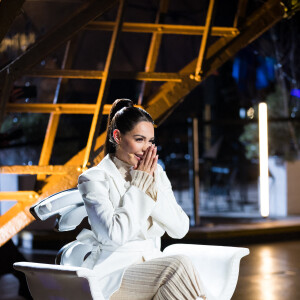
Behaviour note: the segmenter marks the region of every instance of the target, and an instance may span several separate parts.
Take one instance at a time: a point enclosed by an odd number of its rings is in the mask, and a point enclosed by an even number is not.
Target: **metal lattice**
[[[112,78],[128,78],[143,81],[138,104],[143,105],[143,96],[147,91],[151,82],[156,81],[164,81],[158,92],[147,101],[143,106],[159,124],[182,99],[204,79],[237,53],[241,49],[251,42],[283,18],[293,13],[293,7],[288,5],[284,6],[280,0],[268,0],[250,15],[246,15],[247,0],[239,0],[232,27],[217,27],[213,25],[215,4],[215,0],[210,0],[207,8],[205,26],[198,26],[166,24],[161,23],[161,16],[168,11],[169,0],[161,0],[154,23],[136,23],[122,22],[125,9],[123,0],[97,0],[84,3],[79,9],[60,24],[43,36],[25,52],[0,71],[1,93],[1,103],[0,125],[6,112],[35,113],[46,113],[50,116],[40,157],[39,164],[34,166],[0,166],[0,172],[13,174],[37,174],[39,180],[45,181],[43,187],[38,191],[12,192],[0,192],[0,200],[18,200],[17,204],[0,217],[0,246],[31,222],[33,218],[28,210],[31,205],[44,198],[56,192],[76,186],[78,175],[87,168],[99,162],[103,156],[102,148],[105,138],[105,132],[98,136],[103,113],[108,114],[110,107],[106,102],[110,82]],[[89,114],[93,117],[86,148],[81,150],[64,165],[49,165],[51,155],[59,121],[61,114]],[[190,35],[202,36],[198,57],[176,73],[155,72],[163,34]],[[93,70],[76,70],[70,69],[76,47],[76,42],[73,38],[78,32],[85,30],[108,31],[112,32],[108,53],[103,71]],[[119,44],[119,38],[122,32],[145,33],[152,34],[145,66],[145,72],[130,72],[112,71],[112,63]],[[58,79],[55,96],[52,104],[38,103],[27,103],[21,104],[9,103],[9,97],[14,81],[24,75]],[[58,103],[58,96],[67,80],[72,79],[96,79],[101,81],[97,99],[95,104],[64,104]],[[0,39],[4,37],[24,1],[15,1],[3,0],[0,4]],[[61,69],[54,70],[34,68],[36,64],[64,43],[66,43],[65,54]],[[115,22],[101,21],[94,20],[110,9],[114,9],[118,5]],[[214,37],[214,43],[208,43],[210,37]],[[6,19],[2,18],[5,14]]]

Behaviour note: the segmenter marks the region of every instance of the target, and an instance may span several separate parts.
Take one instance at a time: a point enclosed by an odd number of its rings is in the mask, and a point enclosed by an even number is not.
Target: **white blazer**
[[[89,169],[79,176],[78,187],[84,201],[91,227],[91,230],[84,229],[77,237],[79,241],[93,245],[93,252],[85,261],[82,266],[95,269],[99,278],[99,286],[106,300],[120,287],[123,275],[127,267],[134,263],[162,256],[160,245],[160,237],[166,232],[171,238],[183,238],[189,230],[189,218],[177,203],[173,193],[170,182],[162,168],[158,165],[155,175],[155,179],[157,187],[157,201],[155,201],[140,189],[126,182],[110,157],[106,155],[98,165]],[[152,224],[149,229],[148,217],[152,217]]]

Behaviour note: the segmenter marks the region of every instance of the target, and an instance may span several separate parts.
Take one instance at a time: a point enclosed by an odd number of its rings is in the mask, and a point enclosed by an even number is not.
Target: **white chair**
[[[198,271],[201,278],[207,294],[207,299],[212,300],[227,300],[231,299],[237,284],[239,271],[239,267],[241,258],[249,254],[249,248],[217,246],[200,245],[186,244],[173,244],[164,249],[163,253],[167,255],[178,254],[183,254],[189,257]]]
[[[98,289],[97,278],[95,272],[89,269],[80,267],[85,257],[91,250],[91,246],[83,244],[77,240],[66,245],[60,250],[56,259],[56,264],[45,264],[26,262],[18,262],[14,264],[14,268],[25,273],[30,291],[34,299],[40,300],[55,299],[75,300],[84,299],[104,300],[101,290]],[[199,273],[207,292],[207,300],[227,300],[231,299],[237,284],[239,269],[240,259],[250,253],[248,248],[181,244],[174,244],[165,248],[163,252],[166,255],[183,254],[190,257]],[[57,229],[60,231],[72,230],[78,226],[86,215],[82,199],[77,189],[71,189],[53,195],[43,200],[31,208],[31,212],[37,219],[44,220],[54,215],[57,215]]]

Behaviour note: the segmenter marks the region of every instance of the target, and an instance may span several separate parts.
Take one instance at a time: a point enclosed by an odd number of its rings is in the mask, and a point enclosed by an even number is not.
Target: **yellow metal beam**
[[[142,23],[137,23],[123,22],[122,32],[149,33],[171,34],[186,35],[203,35],[205,30],[205,26],[182,25],[164,24]],[[215,26],[211,28],[211,36],[234,36],[238,35],[239,31],[237,28],[231,27],[221,27]],[[84,28],[90,30],[100,30],[109,31],[113,30],[115,22],[99,21],[92,21]]]
[[[222,38],[209,48],[207,52],[206,60],[203,78],[209,75],[216,69],[243,47],[252,41],[285,16],[285,9],[278,0],[269,0],[257,11],[246,20],[239,36],[235,38]],[[179,103],[199,82],[186,78],[180,83],[168,82],[163,85],[158,93],[151,99],[146,108],[153,117],[156,122],[164,116],[173,107]],[[28,211],[29,205],[25,207],[18,203],[9,211],[5,215],[0,217],[0,245],[4,243],[33,220],[33,218]],[[40,192],[40,196],[37,201],[45,198],[50,195],[60,191],[74,187],[77,183],[78,173],[75,169],[64,175],[53,175],[49,177]],[[98,155],[94,157],[91,165],[95,165],[99,163],[103,157],[103,146],[106,136],[104,132],[96,140],[95,148]],[[83,149],[65,164],[65,166],[81,165],[86,151]],[[180,74],[191,74],[195,69],[197,60],[195,60],[181,70]]]
[[[287,16],[290,13],[280,0],[269,0],[262,5],[259,9],[246,18],[243,24],[241,24],[240,33],[237,37],[233,38],[223,37],[219,39],[210,47],[205,61],[203,65],[203,71],[206,77],[232,57],[241,49],[245,47],[259,37],[263,33],[276,24],[280,20]]]
[[[34,204],[37,201],[35,200],[30,203],[26,203],[26,207],[25,204],[20,202],[16,204],[0,217],[0,246],[1,246],[10,239],[17,233],[33,221],[34,221],[34,217],[30,214],[29,210],[30,206]]]
[[[124,6],[124,0],[119,0],[119,6],[117,16],[113,33],[111,38],[110,45],[107,56],[103,74],[104,75],[101,81],[100,87],[97,99],[96,105],[92,122],[87,143],[86,149],[83,161],[83,167],[86,167],[90,161],[93,153],[95,141],[99,132],[102,115],[103,108],[105,103],[108,92],[109,84],[110,84],[112,64],[116,51],[115,51],[118,43],[121,29],[123,20]]]
[[[105,76],[103,71],[87,70],[72,70],[50,69],[34,69],[27,72],[26,76],[39,77],[52,78],[56,78],[63,77],[61,78],[84,79],[101,79]],[[180,82],[184,76],[184,74],[173,73],[165,72],[124,72],[118,71],[120,72],[111,72],[111,78],[118,79],[126,79],[148,81],[169,81]],[[188,74],[185,75],[188,76]]]
[[[162,38],[162,34],[158,32],[153,32],[149,49],[146,61],[145,70],[145,72],[154,72],[157,61]],[[168,8],[169,2],[169,0],[161,0],[160,3],[159,9],[156,18],[155,23],[157,24],[161,22],[165,13],[166,13]],[[149,93],[150,86],[149,82],[144,81],[141,86],[141,89],[138,101],[138,104],[141,105],[143,100],[144,95]]]
[[[75,35],[91,21],[98,17],[116,4],[117,0],[94,0],[92,1],[85,1],[79,9],[73,13],[70,14],[62,23],[55,27],[43,36],[34,44],[12,62],[0,71],[0,82],[3,82],[4,78],[9,71],[15,80],[24,74],[25,72],[38,63],[45,57]]]
[[[60,118],[60,114],[55,113],[51,112],[49,118],[45,136],[41,152],[39,161],[39,165],[41,166],[49,164],[50,159],[56,135],[59,122]],[[36,180],[44,180],[46,176],[42,175],[38,175]]]
[[[34,191],[16,191],[14,192],[0,192],[0,201],[14,201],[28,202],[32,203],[32,201],[36,201],[37,198],[38,200],[39,194]]]
[[[1,166],[0,169],[0,174],[29,174],[33,175],[37,174],[50,175],[50,174],[63,175],[71,171],[77,170],[77,172],[82,172],[82,168],[78,165],[76,166],[54,165],[24,165],[26,166],[20,165],[14,165],[12,166]]]
[[[236,38],[228,37],[223,37],[218,40],[208,48],[206,58],[203,65],[203,75],[200,80],[202,80],[211,74],[229,59],[234,56],[237,52],[257,38],[286,15],[285,8],[279,0],[269,0],[247,18],[240,30],[240,34]],[[146,104],[145,109],[157,120],[163,118],[164,114],[185,97],[190,91],[196,87],[199,83],[193,80],[187,78],[180,83],[175,83],[169,82],[162,85],[158,93]],[[196,67],[197,59],[195,59],[179,72],[181,74],[193,73]]]
[[[66,114],[94,114],[95,109],[97,104],[81,104],[73,103],[66,104],[58,103],[60,104],[42,103],[9,103],[7,106],[6,111],[9,112],[32,113],[43,113]],[[103,110],[103,115],[109,114],[111,108],[111,104],[105,104]],[[136,105],[138,107],[142,107],[137,105]]]
[[[6,111],[9,112],[33,113],[43,113],[66,114],[93,114],[96,106],[95,104],[75,104],[77,103],[71,104],[64,104],[58,103],[60,104],[42,103],[11,103],[7,105]],[[110,108],[111,107],[106,107],[105,112],[108,113]]]
[[[204,32],[202,39],[197,62],[195,71],[195,75],[194,79],[197,81],[201,81],[202,69],[203,61],[204,61],[207,49],[207,44],[211,29],[212,21],[214,13],[215,4],[215,0],[210,0],[207,14],[205,27]]]
[[[60,118],[60,114],[51,113],[49,117],[48,124],[40,156],[39,162],[39,166],[48,165],[50,160],[56,135],[59,122]],[[74,55],[74,49],[77,44],[77,38],[75,42],[70,40],[67,43],[62,64],[61,69],[65,69],[66,67],[70,68],[71,67]],[[57,103],[60,95],[67,83],[68,79],[63,78],[59,76],[57,83],[57,85],[53,101],[53,105]],[[38,174],[37,180],[45,180],[45,175]]]
[[[0,246],[4,244],[7,241],[13,236],[33,221],[34,221],[34,217],[30,214],[29,209],[33,204],[51,195],[60,191],[75,187],[77,184],[78,174],[78,170],[74,166],[81,165],[85,153],[85,149],[83,149],[66,163],[64,166],[65,168],[72,167],[66,174],[60,175],[55,174],[49,177],[39,193],[40,193],[38,199],[34,199],[32,203],[27,202],[23,204],[21,202],[16,204],[8,211],[4,215],[0,216]],[[101,150],[104,143],[106,137],[105,133],[99,136],[96,141],[95,148]],[[93,165],[98,164],[102,160],[103,156],[103,152],[99,151],[98,156],[94,158]]]
[[[102,79],[104,75],[103,76],[103,71],[86,70],[64,69],[65,70],[59,69],[31,69],[26,72],[27,77],[28,76],[35,77],[56,78],[60,78],[59,77],[63,78],[76,79]]]

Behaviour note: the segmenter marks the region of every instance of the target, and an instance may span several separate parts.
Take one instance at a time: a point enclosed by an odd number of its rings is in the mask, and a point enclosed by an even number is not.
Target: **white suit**
[[[85,260],[83,266],[95,269],[99,277],[99,287],[102,291],[105,299],[109,298],[113,292],[119,288],[126,268],[138,261],[159,257],[162,255],[158,241],[165,232],[173,238],[182,238],[187,232],[189,228],[189,220],[187,216],[177,203],[172,191],[171,184],[162,168],[158,165],[155,175],[155,180],[157,187],[157,202],[137,187],[126,182],[108,154],[99,164],[80,175],[78,183],[78,187],[84,201],[92,231],[84,230],[80,233],[77,239],[84,243],[93,243],[93,253]],[[149,217],[153,219],[149,228]]]

